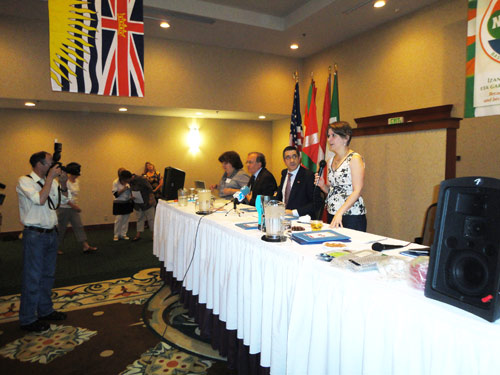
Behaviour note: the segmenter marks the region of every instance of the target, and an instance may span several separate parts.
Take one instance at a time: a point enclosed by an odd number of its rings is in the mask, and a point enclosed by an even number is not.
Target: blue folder
[[[328,230],[313,231],[292,233],[291,239],[301,244],[320,244],[326,242],[333,241],[350,242],[350,237],[349,237],[328,229]]]
[[[239,223],[235,224],[235,225],[245,230],[258,229],[258,222],[256,221],[254,222]]]

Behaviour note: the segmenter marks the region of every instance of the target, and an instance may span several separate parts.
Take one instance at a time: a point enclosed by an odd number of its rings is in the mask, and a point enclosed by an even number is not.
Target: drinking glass
[[[178,192],[178,205],[181,206],[187,206],[188,200],[188,191],[185,189],[179,189]]]
[[[322,229],[323,223],[321,220],[312,220],[310,221],[311,229],[314,231],[318,231]]]

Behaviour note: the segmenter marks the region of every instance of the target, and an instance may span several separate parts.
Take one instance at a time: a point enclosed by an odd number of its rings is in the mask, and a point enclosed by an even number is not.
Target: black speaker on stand
[[[486,177],[465,177],[447,180],[441,182],[435,222],[435,236],[431,249],[425,291],[427,297],[444,302],[470,312],[492,322],[500,318],[500,180]]]

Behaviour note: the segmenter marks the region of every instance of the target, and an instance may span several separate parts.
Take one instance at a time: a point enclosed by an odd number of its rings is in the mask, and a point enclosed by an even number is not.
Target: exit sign
[[[395,117],[391,118],[388,118],[388,123],[389,125],[398,124],[402,124],[404,121],[404,117]]]

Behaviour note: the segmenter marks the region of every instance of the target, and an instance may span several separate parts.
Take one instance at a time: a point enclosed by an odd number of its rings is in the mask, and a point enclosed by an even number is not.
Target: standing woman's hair
[[[147,169],[148,164],[152,165],[153,166],[153,170],[156,175],[156,169],[154,164],[150,162],[146,161],[145,164],[144,169],[144,173],[142,174],[146,174],[148,171],[148,167]]]
[[[331,129],[336,134],[347,140],[346,145],[347,146],[349,146],[352,136],[352,129],[348,122],[344,121],[338,121],[340,122],[335,122],[328,125],[327,130],[327,136],[328,134],[328,130]]]

